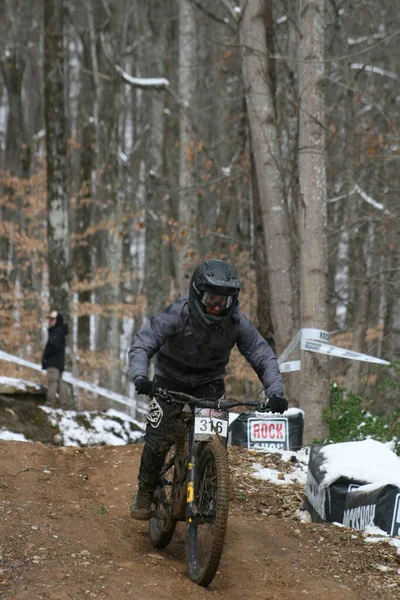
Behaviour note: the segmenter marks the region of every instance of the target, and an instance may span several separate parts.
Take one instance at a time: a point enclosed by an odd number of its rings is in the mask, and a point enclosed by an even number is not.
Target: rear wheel
[[[222,553],[226,534],[229,505],[229,471],[227,451],[219,440],[215,439],[212,443],[206,445],[200,456],[197,468],[195,482],[195,514],[191,522],[187,522],[186,549],[188,571],[189,577],[199,585],[206,586],[212,581],[218,568]]]
[[[152,516],[149,522],[149,533],[150,539],[154,547],[161,549],[167,546],[170,542],[174,534],[177,522],[173,511],[174,503],[178,490],[178,485],[180,474],[178,471],[182,464],[184,445],[183,441],[179,440],[172,446],[167,455],[161,475],[161,480],[154,493],[153,499]]]

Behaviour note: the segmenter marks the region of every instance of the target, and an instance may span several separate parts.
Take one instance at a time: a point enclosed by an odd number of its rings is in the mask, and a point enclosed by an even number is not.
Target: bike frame
[[[187,465],[187,479],[186,520],[190,523],[193,518],[196,514],[197,510],[195,503],[194,487],[196,474],[196,466],[197,458],[200,454],[201,449],[205,444],[212,443],[216,438],[226,449],[227,445],[227,435],[223,438],[219,435],[218,431],[212,434],[200,434],[196,436],[195,429],[196,417],[197,419],[196,410],[205,410],[203,409],[198,409],[192,406],[191,411],[190,423],[187,425],[189,440],[189,459]],[[226,410],[219,410],[219,418],[228,424],[229,420],[229,412]],[[212,418],[216,416],[213,412],[216,409],[205,409],[210,411],[209,416],[203,415],[198,415],[204,419],[209,418],[213,425]],[[211,429],[213,428],[211,424]]]
[[[217,571],[221,557],[226,534],[229,505],[229,468],[227,448],[229,409],[239,405],[259,410],[267,408],[264,403],[219,399],[200,399],[183,393],[160,390],[155,394],[159,399],[170,403],[174,402],[183,406],[179,417],[182,421],[182,428],[177,434],[174,453],[165,461],[155,502],[155,509],[149,523],[150,538],[154,546],[159,549],[165,548],[173,537],[177,521],[186,521],[186,534],[185,551],[189,577],[197,584],[205,586],[211,582]]]
[[[196,436],[195,431],[196,416],[196,411],[202,410],[206,410],[210,411],[209,416],[204,415],[204,419],[215,417],[214,411],[218,412],[221,420],[229,424],[229,408],[240,406],[244,406],[248,408],[260,408],[260,403],[255,401],[241,402],[237,400],[226,400],[222,398],[218,400],[212,399],[199,399],[195,397],[181,392],[169,391],[158,389],[156,393],[160,398],[166,400],[167,398],[171,401],[183,405],[183,410],[181,416],[185,430],[184,435],[188,437],[188,459],[184,467],[186,473],[186,477],[182,475],[182,479],[179,485],[179,491],[176,495],[175,502],[181,498],[181,490],[182,486],[187,485],[186,497],[186,518],[181,515],[179,520],[185,520],[190,523],[197,512],[194,490],[196,473],[196,463],[200,454],[199,449],[209,443],[216,439],[226,448],[227,447],[228,435],[221,437],[218,432],[201,434]],[[184,412],[186,404],[190,412]]]

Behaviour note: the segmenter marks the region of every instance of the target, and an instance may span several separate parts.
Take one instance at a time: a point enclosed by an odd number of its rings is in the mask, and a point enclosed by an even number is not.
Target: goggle
[[[228,309],[232,304],[233,300],[233,296],[220,295],[210,292],[204,292],[201,300],[202,304],[208,308],[220,307],[221,310]]]

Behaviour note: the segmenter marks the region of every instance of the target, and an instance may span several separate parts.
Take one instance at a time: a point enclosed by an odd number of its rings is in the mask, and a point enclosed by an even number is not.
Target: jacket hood
[[[65,335],[67,335],[69,331],[69,327],[67,323],[64,323],[64,319],[62,314],[58,312],[56,325],[60,326],[63,330]]]

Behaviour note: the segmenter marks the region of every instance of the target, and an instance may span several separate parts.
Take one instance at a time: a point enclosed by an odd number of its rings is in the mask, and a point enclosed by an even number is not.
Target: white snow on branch
[[[386,70],[376,66],[369,65],[365,65],[361,63],[352,63],[350,68],[357,70],[364,70],[365,72],[378,74],[379,75],[388,77],[395,80],[399,80],[399,76],[395,73]]]
[[[348,38],[348,43],[350,46],[360,44],[366,42],[371,42],[378,39],[383,39],[385,36],[384,32],[379,32],[369,36],[361,36],[357,38]]]
[[[378,210],[382,211],[388,215],[393,216],[393,214],[381,203],[375,200],[370,196],[356,183],[353,188],[348,194],[344,194],[328,199],[326,202],[333,203],[351,196],[355,193],[358,193],[362,199],[372,206]]]
[[[115,68],[125,82],[129,83],[131,86],[144,89],[150,88],[159,89],[164,89],[168,88],[170,84],[168,80],[164,78],[143,78],[133,77],[124,71],[119,65],[115,65]]]
[[[348,194],[341,194],[341,195],[326,199],[328,203],[333,203],[346,198],[354,192],[354,190]]]
[[[387,210],[382,203],[378,202],[371,197],[357,184],[354,187],[353,193],[356,192],[360,195],[362,199],[377,209],[382,211],[386,214],[391,215],[390,211]]]
[[[123,164],[127,164],[129,159],[128,155],[124,152],[120,150],[118,154],[119,159]]]

